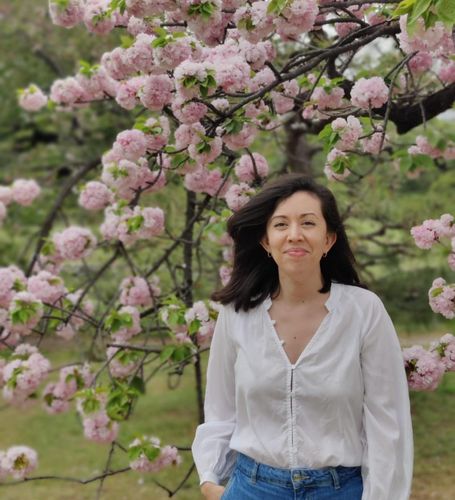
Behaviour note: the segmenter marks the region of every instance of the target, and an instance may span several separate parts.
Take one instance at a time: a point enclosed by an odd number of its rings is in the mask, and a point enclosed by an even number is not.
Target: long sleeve
[[[206,481],[210,481],[219,484],[229,476],[234,466],[236,453],[228,446],[235,427],[235,384],[234,367],[236,356],[235,347],[231,337],[228,322],[228,312],[224,306],[219,313],[211,345],[207,371],[207,379],[204,408],[205,414],[205,422],[197,427],[195,438],[192,447],[193,456],[200,479],[200,484]]]
[[[364,437],[364,451],[362,463],[362,474],[364,485],[362,500],[407,500],[410,495],[413,465],[413,440],[408,387],[399,342],[391,320],[379,298],[373,305],[366,324],[361,353],[362,372],[364,383],[363,417]]]

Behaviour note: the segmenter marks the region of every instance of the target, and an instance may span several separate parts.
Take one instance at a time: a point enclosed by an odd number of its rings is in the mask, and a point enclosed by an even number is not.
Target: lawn
[[[26,411],[5,407],[1,408],[0,450],[15,444],[27,444],[39,452],[39,466],[33,475],[52,475],[87,479],[103,471],[109,447],[86,441],[83,436],[81,425],[75,412],[53,416],[48,415],[37,404]],[[443,384],[433,393],[415,393],[411,395],[416,457],[412,500],[442,500],[455,498],[455,487],[452,478],[455,462],[455,373],[447,374]],[[128,444],[136,434],[146,434],[159,436],[163,442],[184,446],[190,445],[197,419],[192,370],[190,366],[175,389],[168,389],[167,375],[163,373],[156,377],[148,386],[148,394],[139,401],[133,421],[122,424],[120,439],[121,444]],[[166,470],[152,477],[132,472],[123,473],[107,478],[100,498],[119,500],[159,500],[168,498],[167,493],[155,484],[154,479],[172,489],[176,487],[192,463],[190,452],[181,452],[184,459],[181,467]],[[0,485],[0,499],[5,500],[38,500],[95,499],[98,483],[85,485],[59,480],[42,480],[14,485]],[[192,472],[190,479],[177,495],[180,500],[193,500],[201,498],[197,485],[196,473]],[[114,456],[112,470],[127,466],[127,458],[119,449]],[[62,360],[60,353],[52,353],[53,361],[59,364]]]

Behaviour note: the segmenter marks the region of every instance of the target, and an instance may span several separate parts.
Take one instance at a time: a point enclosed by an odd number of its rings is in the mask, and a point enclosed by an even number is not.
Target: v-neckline
[[[323,306],[327,309],[327,313],[321,321],[315,332],[309,341],[299,355],[295,363],[292,363],[286,351],[275,327],[275,320],[272,319],[269,313],[269,310],[272,304],[271,296],[267,297],[262,304],[263,306],[263,313],[265,314],[269,329],[275,340],[278,345],[280,351],[284,357],[287,363],[291,368],[295,368],[307,354],[313,344],[315,343],[316,339],[320,334],[331,315],[335,296],[336,283],[332,283],[329,296]]]

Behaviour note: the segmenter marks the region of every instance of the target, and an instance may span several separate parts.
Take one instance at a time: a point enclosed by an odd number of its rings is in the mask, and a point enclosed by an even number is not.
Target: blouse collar
[[[334,309],[337,303],[339,293],[341,286],[339,283],[332,282],[331,287],[330,294],[324,305],[329,312]],[[266,309],[269,310],[272,304],[272,300],[269,294],[265,299],[263,303]]]

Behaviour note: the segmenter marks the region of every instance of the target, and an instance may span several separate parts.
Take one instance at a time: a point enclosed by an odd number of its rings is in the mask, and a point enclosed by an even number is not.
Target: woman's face
[[[267,224],[265,237],[260,241],[263,248],[271,254],[281,272],[294,272],[298,270],[304,270],[311,271],[320,268],[320,261],[324,253],[328,252],[336,240],[336,235],[327,231],[327,225],[322,212],[321,203],[318,197],[310,192],[298,191],[278,204]]]

